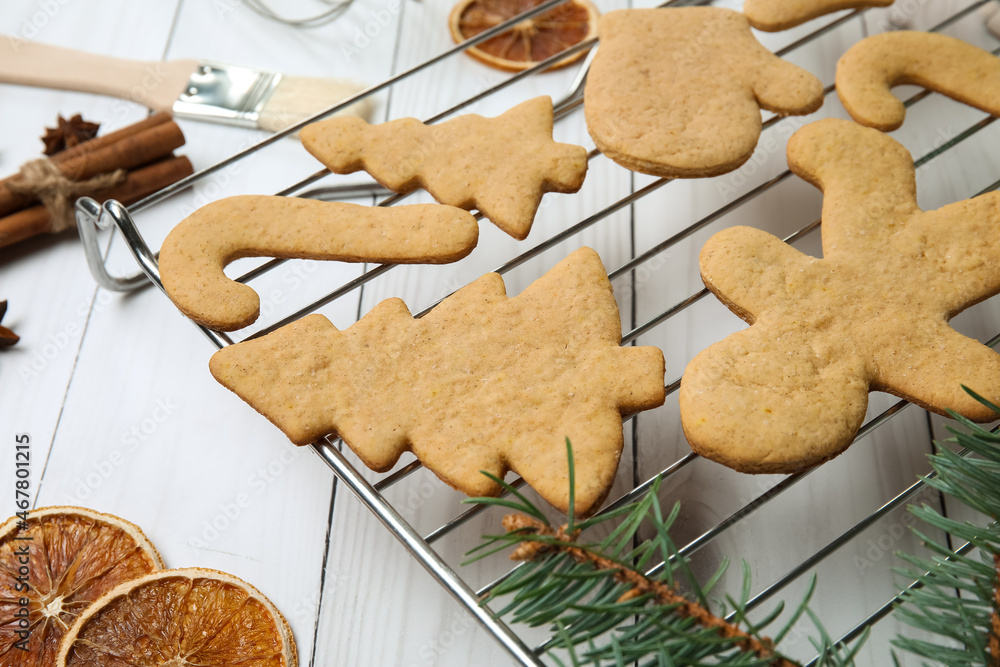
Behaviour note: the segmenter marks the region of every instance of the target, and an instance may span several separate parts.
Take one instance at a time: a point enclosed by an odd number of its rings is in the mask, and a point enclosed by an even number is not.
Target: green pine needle
[[[567,450],[568,468],[569,498],[567,524],[566,532],[570,535],[574,534],[576,529],[575,520],[575,470],[572,446],[569,438],[567,436],[565,440]]]
[[[970,553],[959,553],[915,528],[914,532],[933,554],[930,559],[904,554],[898,555],[913,567],[898,572],[916,580],[916,584],[901,595],[895,614],[905,623],[916,629],[940,637],[940,642],[901,636],[892,643],[899,649],[949,667],[991,666],[1000,664],[1000,656],[991,653],[991,640],[1000,644],[1000,638],[993,635],[993,623],[1000,611],[995,602],[1000,582],[1000,572],[994,559],[1000,551],[1000,436],[954,413],[949,413],[965,430],[949,428],[953,435],[929,460],[935,474],[925,479],[927,484],[985,516],[982,521],[959,523],[926,506],[908,508],[922,522],[947,533],[953,540],[968,543],[961,549]],[[966,388],[967,392],[1000,416],[1000,408]],[[966,450],[958,455],[946,445],[958,445]]]
[[[480,470],[480,473],[484,475],[499,485],[503,492],[511,494],[519,500],[520,504],[515,503],[510,506],[537,519],[548,526],[548,521],[543,512],[515,488],[502,479],[501,479],[489,472]],[[487,497],[472,497],[463,499],[462,503],[477,504],[502,504],[496,501],[504,500],[506,499]],[[506,500],[506,502],[513,503],[513,501]]]

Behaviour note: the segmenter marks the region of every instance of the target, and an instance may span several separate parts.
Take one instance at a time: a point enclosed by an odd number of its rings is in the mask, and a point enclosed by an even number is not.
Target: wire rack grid
[[[560,196],[548,195],[539,220],[553,220],[520,245],[505,244],[499,267],[476,255],[464,260],[469,276],[493,269],[508,279],[524,266],[534,270],[514,281],[527,282],[541,273],[570,248],[626,231],[628,242],[604,258],[620,302],[625,331],[622,344],[658,344],[668,352],[667,394],[675,398],[683,366],[698,350],[741,326],[697,284],[696,251],[711,232],[731,224],[761,225],[808,252],[818,251],[819,196],[784,169],[783,140],[810,119],[767,117],[759,150],[745,167],[732,174],[695,183],[633,175],[612,164],[595,149],[590,152],[591,173],[624,181],[627,193],[583,211]],[[635,499],[660,477],[666,498],[684,500],[687,519],[679,525],[684,556],[698,554],[704,570],[711,570],[725,554],[738,554],[774,525],[817,533],[792,554],[776,558],[774,566],[754,569],[768,584],[756,591],[749,607],[755,608],[782,592],[787,594],[845,545],[855,544],[914,498],[928,499],[923,481],[895,485],[883,499],[867,498],[847,525],[821,526],[815,517],[793,519],[805,489],[822,498],[859,482],[857,466],[900,463],[910,472],[912,454],[903,454],[914,427],[893,431],[901,413],[927,432],[922,452],[930,449],[930,433],[937,427],[928,416],[903,401],[876,396],[853,449],[866,449],[874,464],[847,455],[820,468],[789,476],[746,477],[703,462],[683,444],[674,400],[660,410],[626,420],[627,450],[607,511]],[[535,632],[507,626],[478,601],[508,574],[501,567],[476,585],[453,565],[451,537],[464,532],[464,545],[473,545],[485,508],[457,509],[424,532],[390,500],[394,489],[422,469],[414,460],[385,475],[374,476],[330,437],[312,445],[315,452],[431,574],[499,642],[518,665],[541,665],[546,639]],[[136,224],[137,214],[193,188],[212,175],[252,157],[295,130],[362,97],[395,87],[524,19],[550,9],[566,0],[549,0],[538,7],[404,71],[329,110],[247,148],[128,209],[111,200],[102,206],[85,198],[78,203],[77,216],[90,267],[101,287],[123,292],[151,283],[161,288],[155,252]],[[994,136],[993,120],[924,91],[904,90],[910,114],[902,141],[925,148],[914,150],[919,186],[944,180],[964,153]],[[870,30],[893,28],[896,15],[856,9],[812,23],[792,35],[776,53],[793,60],[807,50],[835,54]],[[380,279],[413,269],[383,265],[366,268],[350,280],[253,331],[240,333],[242,339],[257,337],[355,293],[373,289]],[[492,83],[456,104],[426,119],[430,124],[472,107],[539,74],[566,54],[559,54],[528,70]],[[116,227],[142,270],[133,276],[111,276],[98,241],[98,230]],[[849,641],[888,615],[896,596],[860,606],[834,602],[849,618],[836,635]],[[587,60],[556,104],[557,132],[568,124],[582,138],[582,96]],[[330,199],[359,196],[355,186],[314,186],[332,175],[321,169],[280,190],[277,194]],[[955,3],[947,15],[921,28],[943,32],[981,30],[980,1]],[[957,176],[935,195],[939,205],[996,189],[1000,180],[971,185]],[[980,315],[956,323],[971,329],[996,321],[996,299],[979,305]],[[265,278],[286,260],[263,261],[237,279],[243,283]],[[841,115],[832,83],[825,88],[827,103],[818,115]],[[219,348],[235,343],[231,336],[200,327]],[[448,285],[416,313],[419,318],[458,285]],[[670,226],[641,224],[652,217],[670,217]],[[775,209],[783,213],[779,223],[761,224]],[[407,197],[395,194],[376,203],[391,206]],[[787,500],[771,517],[759,517],[782,498]],[[872,439],[894,454],[872,454]],[[714,4],[702,2],[666,2],[663,6]],[[588,40],[570,51],[589,49],[597,40]],[[854,555],[853,575],[865,570]],[[1000,336],[978,334],[995,346]],[[883,572],[893,592],[901,587]],[[809,648],[802,646],[803,662],[809,662]],[[737,489],[726,494],[713,484]],[[918,467],[903,480],[925,471]]]

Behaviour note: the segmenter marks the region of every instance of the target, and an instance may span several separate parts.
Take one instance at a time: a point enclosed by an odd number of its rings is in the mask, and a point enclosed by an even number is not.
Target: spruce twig
[[[630,588],[618,598],[618,602],[625,602],[640,596],[649,596],[658,604],[672,607],[678,616],[692,619],[704,628],[715,630],[723,637],[736,640],[736,644],[742,651],[752,653],[777,667],[794,667],[795,663],[775,654],[773,641],[768,638],[757,639],[735,625],[713,614],[699,603],[689,600],[665,583],[648,578],[640,572],[575,543],[576,536],[567,534],[565,525],[557,529],[524,515],[507,515],[503,520],[503,525],[508,533],[517,531],[555,538],[554,542],[523,541],[511,555],[513,560],[531,560],[543,553],[552,552],[569,554],[579,564],[588,564],[599,570],[612,572],[616,581],[629,584]]]
[[[930,559],[898,554],[914,567],[900,572],[916,579],[916,584],[904,593],[896,610],[898,617],[910,626],[949,640],[946,644],[899,635],[893,644],[899,648],[950,667],[969,666],[1000,667],[1000,437],[996,429],[989,431],[954,413],[949,413],[964,429],[948,428],[954,436],[942,444],[956,444],[966,449],[959,455],[945,447],[929,458],[936,477],[924,479],[927,484],[985,516],[986,522],[960,522],[947,518],[928,506],[910,508],[911,513],[930,526],[965,544],[955,551],[914,528],[916,534],[935,557]],[[967,389],[973,397],[1000,415],[1000,408]]]
[[[504,519],[505,534],[484,536],[484,542],[470,552],[473,561],[514,546],[513,558],[525,561],[492,589],[482,602],[507,601],[496,614],[514,622],[549,627],[552,637],[537,650],[557,665],[628,666],[800,667],[797,663],[780,654],[779,644],[801,617],[809,617],[817,627],[820,639],[813,642],[820,654],[814,662],[818,667],[843,667],[851,664],[866,635],[852,646],[834,645],[808,607],[813,585],[772,640],[762,634],[785,610],[781,603],[760,620],[750,621],[748,607],[751,591],[748,565],[744,564],[744,585],[737,599],[725,596],[731,614],[709,602],[709,595],[729,565],[725,561],[705,585],[695,580],[688,558],[681,555],[668,534],[681,509],[678,503],[665,515],[658,501],[659,479],[653,481],[649,489],[638,501],[580,521],[571,515],[562,527],[555,527],[529,500],[501,480],[493,479],[512,495],[503,499],[470,499],[466,502],[500,505],[518,512]],[[614,526],[600,543],[581,543],[581,533],[602,523]],[[654,536],[641,540],[637,534],[642,525],[651,526]],[[567,440],[570,481],[573,477],[572,447]]]

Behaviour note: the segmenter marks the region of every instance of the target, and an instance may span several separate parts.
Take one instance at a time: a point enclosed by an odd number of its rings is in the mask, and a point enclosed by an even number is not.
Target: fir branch
[[[484,542],[470,552],[473,561],[514,546],[513,558],[525,561],[493,587],[482,603],[503,601],[507,604],[495,614],[519,624],[550,627],[552,637],[537,650],[558,665],[588,666],[638,666],[799,667],[797,663],[780,654],[779,643],[803,617],[809,617],[816,626],[821,639],[812,641],[820,655],[811,663],[820,667],[849,667],[867,633],[851,647],[833,643],[808,606],[815,582],[772,641],[762,634],[785,611],[782,603],[754,623],[749,620],[750,581],[749,566],[744,563],[744,584],[738,599],[725,596],[730,609],[713,609],[708,597],[728,565],[725,561],[704,586],[697,581],[688,563],[668,534],[681,509],[678,503],[665,515],[658,502],[659,479],[655,479],[640,500],[577,522],[571,515],[565,526],[555,528],[527,498],[501,480],[493,479],[511,495],[503,500],[471,498],[465,502],[499,504],[519,512],[504,519],[504,534],[484,536]],[[580,542],[581,532],[602,524],[612,526],[604,539],[594,544]],[[638,531],[642,525],[652,526],[653,538],[639,539]],[[572,448],[567,439],[570,480],[573,476]]]
[[[929,458],[935,475],[923,478],[927,484],[985,516],[987,521],[979,523],[954,521],[927,506],[909,508],[911,512],[928,525],[941,530],[957,541],[962,539],[966,544],[955,551],[915,529],[915,533],[936,557],[929,559],[897,554],[915,567],[899,573],[915,578],[916,584],[901,595],[896,614],[902,621],[915,628],[952,641],[948,645],[899,635],[892,643],[899,648],[950,667],[969,666],[1000,667],[1000,482],[1000,436],[954,413],[949,414],[965,428],[961,430],[948,427],[954,436],[941,445],[960,445],[965,449],[958,454],[945,447]],[[967,389],[972,396],[1000,415],[1000,409]]]
[[[708,609],[680,594],[664,582],[651,579],[624,564],[602,555],[575,542],[577,535],[567,534],[565,525],[557,529],[525,515],[507,515],[503,520],[503,526],[508,533],[517,532],[553,538],[555,540],[542,542],[533,540],[523,541],[511,555],[512,560],[532,560],[544,553],[565,553],[581,564],[588,564],[598,570],[613,572],[614,580],[631,586],[616,602],[623,603],[641,596],[647,596],[660,605],[670,606],[678,616],[691,619],[704,628],[713,630],[726,639],[733,639],[741,651],[752,653],[774,667],[795,667],[796,664],[776,654],[772,640],[765,638],[759,639],[743,631],[736,625],[716,616]]]

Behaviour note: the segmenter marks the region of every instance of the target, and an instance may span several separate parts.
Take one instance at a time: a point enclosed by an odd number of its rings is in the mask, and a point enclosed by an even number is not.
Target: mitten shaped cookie
[[[713,235],[700,254],[701,273],[707,287],[735,313],[752,325],[707,348],[689,363],[679,393],[683,429],[694,451],[743,472],[791,473],[814,465],[840,454],[853,440],[865,416],[869,390],[887,391],[940,414],[950,408],[974,420],[992,420],[993,414],[963,390],[963,384],[996,404],[1000,399],[1000,354],[952,329],[947,322],[963,309],[1000,292],[1000,193],[991,193],[926,212],[917,207],[914,164],[908,152],[889,136],[841,119],[826,119],[801,128],[788,143],[788,162],[794,172],[823,190],[822,259],[806,256],[768,233],[739,226]]]
[[[587,151],[579,146],[555,142],[552,138],[553,110],[550,97],[538,97],[523,103],[493,119],[469,113],[439,124],[426,125],[411,117],[372,126],[357,117],[334,118],[308,125],[300,132],[304,147],[333,172],[343,174],[364,170],[388,189],[402,194],[422,187],[441,203],[469,210],[476,209],[505,232],[519,240],[528,235],[543,194],[550,192],[571,193],[580,190],[587,171]]]
[[[866,7],[883,7],[891,5],[894,0],[745,0],[743,11],[752,26],[762,31],[773,32],[789,29],[813,19],[836,11]]]
[[[756,40],[745,17],[740,12],[710,7],[682,8],[618,10],[602,16],[599,23],[600,48],[589,73],[585,93],[585,110],[588,129],[598,148],[616,162],[629,169],[663,177],[691,178],[715,176],[738,168],[752,155],[762,129],[761,108],[783,114],[808,114],[823,104],[823,88],[819,80],[804,70],[773,55]]]
[[[664,360],[661,350],[651,347],[621,347],[620,317],[605,270],[595,251],[584,247],[569,256],[519,295],[509,299],[500,275],[488,274],[450,296],[421,319],[414,319],[400,299],[385,300],[349,329],[340,332],[322,315],[311,315],[263,337],[224,348],[213,356],[209,367],[216,379],[277,425],[295,444],[306,444],[335,431],[373,470],[387,471],[407,449],[445,482],[469,495],[495,495],[500,487],[479,471],[500,477],[514,469],[546,500],[565,512],[570,504],[565,438],[570,438],[574,449],[577,512],[593,512],[611,488],[623,444],[621,416],[664,403]]]
[[[839,98],[852,117],[859,123],[885,131],[895,130],[902,125],[906,114],[904,104],[890,92],[893,86],[907,84],[922,86],[994,115],[1000,115],[1000,57],[955,38],[943,34],[907,31],[900,31],[875,35],[855,44],[842,56],[837,65],[836,84]]]

